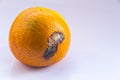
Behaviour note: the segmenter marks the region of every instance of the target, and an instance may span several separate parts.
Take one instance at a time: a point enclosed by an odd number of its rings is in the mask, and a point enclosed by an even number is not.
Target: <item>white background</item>
[[[0,80],[120,80],[120,0],[0,0]],[[49,8],[55,10],[61,14],[65,19],[69,26],[71,31],[71,36],[72,36],[70,49],[69,49],[68,53],[65,58],[58,63],[49,67],[43,68],[33,68],[26,66],[22,64],[14,58],[10,50],[9,51],[8,38],[9,30],[12,23],[15,18],[20,12],[29,7],[33,7],[34,6],[40,6]]]

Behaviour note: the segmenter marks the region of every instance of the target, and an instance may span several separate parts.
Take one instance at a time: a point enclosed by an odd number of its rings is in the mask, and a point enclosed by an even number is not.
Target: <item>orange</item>
[[[48,8],[38,7],[33,7],[25,10],[18,15],[14,21],[11,27],[9,34],[9,42],[10,48],[13,54],[16,58],[18,60],[24,64],[31,66],[38,67],[42,67],[51,65],[58,62],[59,61],[65,56],[69,48],[70,42],[70,32],[68,27],[65,21],[60,14],[59,14],[53,10],[47,9]]]

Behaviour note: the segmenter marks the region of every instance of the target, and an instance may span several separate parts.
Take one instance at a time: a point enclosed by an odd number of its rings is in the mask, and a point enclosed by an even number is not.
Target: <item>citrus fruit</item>
[[[9,38],[9,42],[10,48],[13,54],[16,58],[17,59],[24,64],[36,67],[42,67],[51,65],[59,61],[64,57],[67,52],[69,48],[70,42],[70,32],[68,27],[65,21],[60,14],[59,14],[53,10],[51,10],[46,8],[40,7],[33,7],[25,10],[18,15],[12,24],[11,29],[10,27]]]

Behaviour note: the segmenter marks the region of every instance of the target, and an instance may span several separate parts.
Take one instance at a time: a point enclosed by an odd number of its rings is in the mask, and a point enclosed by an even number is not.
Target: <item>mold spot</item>
[[[14,41],[13,43],[15,47],[16,49],[17,47],[16,42]]]
[[[64,34],[61,32],[53,32],[55,33],[51,34],[48,40],[48,47],[45,51],[43,56],[45,59],[49,59],[50,57],[54,56],[54,55],[57,50],[59,44],[62,43],[63,39],[64,41]]]
[[[33,21],[36,23],[37,23],[37,21]]]

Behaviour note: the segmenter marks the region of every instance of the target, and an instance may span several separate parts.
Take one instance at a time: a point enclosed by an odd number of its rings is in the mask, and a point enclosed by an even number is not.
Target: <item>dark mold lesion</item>
[[[59,44],[62,43],[63,39],[64,41],[64,34],[61,32],[55,32],[52,34],[51,35],[48,40],[48,47],[45,51],[43,56],[45,59],[49,59],[50,57],[54,56],[54,55],[57,50]]]

